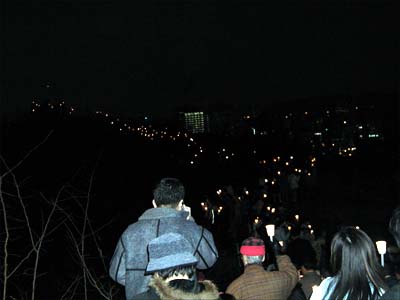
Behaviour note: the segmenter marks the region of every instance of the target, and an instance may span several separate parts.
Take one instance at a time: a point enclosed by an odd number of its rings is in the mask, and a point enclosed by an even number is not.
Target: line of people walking
[[[120,238],[111,261],[109,273],[112,279],[124,286],[127,300],[141,299],[146,300],[179,300],[221,300],[225,299],[250,300],[391,300],[400,299],[400,286],[399,281],[389,288],[386,282],[377,258],[375,246],[369,236],[362,230],[352,227],[344,227],[332,238],[330,263],[332,272],[325,279],[317,272],[315,257],[303,257],[300,263],[293,263],[290,254],[291,249],[281,246],[277,239],[266,240],[259,236],[252,236],[245,239],[240,246],[240,254],[243,265],[243,273],[229,284],[226,291],[222,291],[211,281],[200,278],[198,270],[211,269],[218,259],[218,251],[211,232],[196,223],[191,214],[191,210],[184,202],[185,190],[183,185],[177,178],[163,178],[153,190],[153,208],[146,210],[135,223],[129,225]],[[393,212],[389,228],[400,248],[400,206]]]

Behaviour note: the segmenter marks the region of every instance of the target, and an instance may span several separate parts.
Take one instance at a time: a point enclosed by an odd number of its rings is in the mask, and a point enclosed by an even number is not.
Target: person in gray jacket
[[[151,276],[145,274],[146,267],[148,263],[148,257],[147,246],[150,241],[166,233],[177,233],[182,235],[190,242],[193,253],[199,262],[197,266],[198,269],[208,269],[215,263],[218,257],[218,253],[211,233],[206,229],[196,224],[190,214],[190,208],[183,204],[184,193],[185,193],[184,187],[178,179],[172,178],[163,178],[153,191],[153,208],[146,210],[139,218],[137,222],[130,225],[123,233],[119,240],[115,251],[111,261],[109,272],[110,277],[125,287],[126,300],[129,300],[136,295],[147,291]]]

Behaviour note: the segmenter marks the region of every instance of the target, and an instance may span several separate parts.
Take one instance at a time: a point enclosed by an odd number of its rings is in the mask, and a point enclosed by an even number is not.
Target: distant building
[[[208,115],[207,115],[203,112],[181,112],[180,114],[186,130],[194,134],[203,133],[208,132]]]

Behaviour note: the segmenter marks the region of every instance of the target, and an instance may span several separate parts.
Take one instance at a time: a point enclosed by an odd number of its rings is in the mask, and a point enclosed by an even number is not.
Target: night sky
[[[78,1],[51,1],[36,1],[29,4],[8,3],[3,10],[3,61],[5,73],[6,108],[29,107],[30,100],[44,94],[44,84],[49,81],[53,87],[52,93],[71,103],[81,104],[86,103],[92,108],[103,108],[129,112],[173,110],[176,105],[193,102],[258,103],[308,97],[375,92],[380,93],[395,93],[398,70],[398,31],[395,20],[395,1],[307,1],[307,5],[292,1],[276,4],[265,1],[203,1],[197,0],[175,1],[132,1],[129,5],[108,1],[92,0]]]

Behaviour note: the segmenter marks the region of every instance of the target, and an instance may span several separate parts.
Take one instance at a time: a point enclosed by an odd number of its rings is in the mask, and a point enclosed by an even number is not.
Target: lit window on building
[[[192,133],[203,133],[205,132],[206,124],[205,119],[206,117],[203,112],[186,112],[188,113],[184,113],[184,117],[185,125],[186,130]]]

